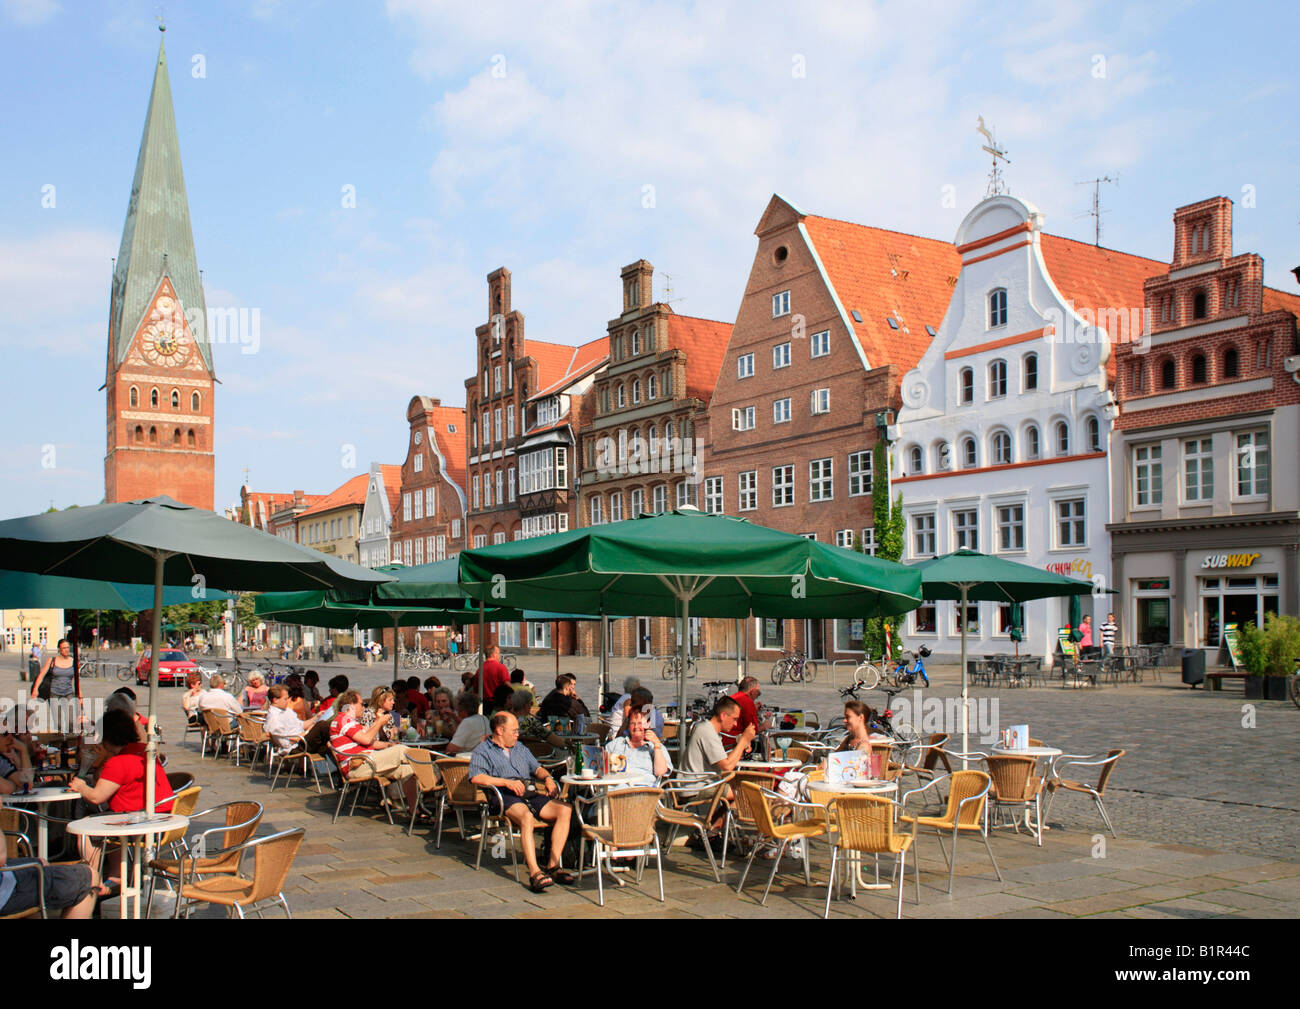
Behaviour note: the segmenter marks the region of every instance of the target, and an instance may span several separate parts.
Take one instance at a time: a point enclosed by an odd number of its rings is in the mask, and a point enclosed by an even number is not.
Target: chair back
[[[444,758],[434,761],[447,791],[447,799],[454,806],[471,806],[477,804],[477,788],[470,783],[468,774],[469,768],[468,760]]]
[[[553,749],[550,743],[545,740],[530,739],[522,741],[531,754],[535,757],[539,758],[548,756],[552,753]]]
[[[412,770],[420,791],[426,793],[436,790],[438,786],[437,776],[434,769],[434,761],[432,755],[426,750],[415,747],[407,747],[406,752],[406,759]]]
[[[987,790],[991,781],[989,774],[975,770],[958,770],[951,776],[947,807],[943,819],[948,826],[958,826],[977,829],[982,819],[984,806],[987,796],[979,801],[969,802],[962,806],[962,801],[974,797]]]
[[[263,812],[262,804],[254,801],[236,801],[225,804],[227,829],[222,836],[221,848],[226,849],[233,848],[243,844],[249,840],[259,825]],[[218,856],[204,871],[212,871],[222,868],[231,868],[238,863],[241,852],[231,852],[223,856]]]
[[[1125,755],[1126,751],[1123,749],[1111,749],[1107,755],[1107,762],[1102,766],[1096,787],[1096,791],[1099,795],[1103,795],[1109,778],[1117,763],[1119,758]]]
[[[174,793],[172,801],[172,814],[189,817],[196,807],[201,788],[200,786],[191,786]],[[181,827],[162,834],[157,842],[158,846],[178,843],[185,837],[186,827]]]
[[[1033,747],[1042,747],[1045,745],[1041,739],[1030,737],[1028,741],[1027,745]]]
[[[12,808],[0,808],[0,831],[4,831],[4,838],[6,843],[7,857],[12,858],[32,856],[31,844],[26,830],[27,818],[20,810]]]
[[[270,740],[263,723],[246,715],[242,714],[238,716],[239,732],[241,741],[255,744],[259,744]]]
[[[221,735],[227,735],[231,733],[229,713],[214,709],[203,709],[201,713],[204,723],[210,733]]]
[[[751,800],[754,795],[761,797],[761,789],[775,790],[776,784],[776,775],[767,772],[741,771],[734,775],[736,801],[732,811],[733,817],[741,823],[758,826],[757,815],[767,814],[766,805],[761,803],[762,814]],[[746,791],[743,786],[747,784],[752,785],[757,791]],[[763,829],[760,825],[758,829]]]
[[[670,740],[678,738],[679,732],[679,722],[665,722],[664,727],[664,731],[662,741],[666,742]]]
[[[786,748],[785,755],[787,759],[794,759],[799,760],[801,766],[811,762],[812,758],[812,750],[804,746],[792,745]]]
[[[948,733],[934,733],[929,736],[928,745],[932,748],[927,750],[921,766],[928,771],[934,771],[937,764],[941,762],[946,773],[952,774],[952,769],[947,755],[942,748],[947,742],[950,737]]]
[[[165,777],[174,794],[178,794],[187,789],[194,784],[195,779],[192,773],[181,771],[167,773]]]
[[[658,802],[664,793],[662,789],[650,787],[637,787],[610,791],[608,795],[609,815],[614,847],[645,847],[653,840]]]
[[[993,755],[984,759],[992,785],[992,795],[999,801],[1018,801],[1033,798],[1033,791],[1031,781],[1036,764],[1035,758],[1031,756],[1009,755]]]
[[[740,819],[752,823],[756,830],[765,837],[772,838],[776,836],[775,823],[761,785],[746,775],[744,781],[737,775],[736,805],[733,809]]]
[[[839,795],[833,802],[838,828],[836,843],[841,849],[863,852],[891,852],[893,848],[893,817],[894,803],[886,798],[870,795]]]
[[[254,854],[254,867],[252,893],[243,901],[252,904],[275,896],[282,892],[289,872],[305,834],[305,829],[300,827],[258,839],[252,843]]]

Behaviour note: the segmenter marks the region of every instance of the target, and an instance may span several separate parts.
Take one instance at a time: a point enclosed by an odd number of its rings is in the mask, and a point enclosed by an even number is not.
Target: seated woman
[[[147,739],[147,721],[136,710],[136,694],[130,687],[122,687],[113,692],[107,699],[105,703],[105,714],[115,709],[127,713],[136,726],[137,740],[144,743]]]
[[[550,730],[547,724],[533,714],[534,704],[534,696],[526,689],[512,691],[507,710],[514,714],[518,722],[521,741],[544,741],[554,749],[564,749],[566,745],[564,740]]]
[[[874,778],[883,776],[886,761],[883,754],[873,751],[873,743],[871,739],[870,727],[876,716],[875,710],[860,701],[850,700],[845,701],[844,718],[848,733],[836,752],[844,752],[857,750],[871,754],[871,774]]]
[[[394,691],[388,687],[380,686],[374,689],[368,705],[363,710],[359,721],[363,729],[369,729],[375,722],[380,713],[387,713],[391,716],[380,728],[376,739],[386,743],[399,743],[400,717],[394,714],[396,699]]]
[[[622,757],[622,770],[632,775],[630,786],[655,786],[658,780],[672,773],[672,764],[666,749],[659,738],[650,727],[649,718],[642,707],[629,709],[625,722],[629,733],[611,738],[604,748],[611,758]]]
[[[187,675],[187,691],[181,698],[182,707],[187,717],[188,725],[195,726],[201,724],[198,706],[198,698],[204,691],[201,675],[195,672]]]
[[[246,712],[252,710],[259,710],[265,707],[268,689],[261,673],[254,670],[248,677],[248,684],[241,693],[239,700]]]
[[[123,813],[138,812],[144,810],[146,790],[146,744],[139,741],[133,719],[121,708],[105,711],[102,734],[104,750],[108,755],[100,771],[97,784],[92,787],[79,777],[73,777],[69,783],[69,789],[78,793],[86,803],[93,805],[107,803],[110,811]],[[159,812],[171,812],[173,792],[161,764],[154,764],[155,809]],[[83,859],[98,873],[102,854],[102,840],[86,836],[80,842]],[[120,864],[120,850],[110,858],[109,875],[117,872]],[[101,896],[108,892],[101,888]]]
[[[314,706],[307,701],[305,688],[302,683],[294,684],[286,684],[290,703],[290,707],[301,721],[306,721],[314,716]]]
[[[455,700],[449,688],[439,686],[435,688],[431,700],[430,725],[434,735],[449,739],[453,737],[460,723],[460,715],[456,708]]]

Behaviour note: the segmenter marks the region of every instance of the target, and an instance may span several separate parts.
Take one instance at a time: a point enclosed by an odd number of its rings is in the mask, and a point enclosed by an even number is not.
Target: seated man
[[[475,749],[490,733],[490,723],[486,716],[478,714],[479,696],[471,691],[463,691],[457,697],[456,706],[462,717],[451,741],[446,748],[445,752],[450,755]]]
[[[301,752],[305,747],[305,734],[316,719],[310,719],[304,722],[297,714],[291,704],[290,690],[282,685],[274,685],[268,689],[268,701],[269,707],[264,729],[272,738],[273,744],[282,755]]]
[[[329,693],[321,702],[318,713],[323,720],[332,720],[336,713],[335,708],[338,697],[349,689],[349,680],[346,675],[340,674],[331,678],[328,682]]]
[[[709,719],[698,723],[692,732],[683,759],[683,770],[696,773],[728,774],[734,770],[756,734],[758,727],[751,725],[741,732],[735,745],[728,753],[721,736],[734,730],[739,719],[739,705],[732,697],[723,697],[717,701]],[[730,802],[735,796],[728,785],[724,797]],[[715,829],[720,826],[723,819],[721,815],[711,826]]]
[[[98,881],[91,867],[84,863],[69,865],[45,865],[40,869],[18,867],[29,865],[42,865],[41,860],[24,858],[8,859],[8,844],[0,840],[0,916],[7,916],[40,906],[40,884],[37,877],[38,871],[44,875],[44,904],[47,911],[60,911],[63,919],[88,919],[93,911]]]
[[[640,680],[635,676],[627,676],[623,683],[623,692],[609,709],[611,718],[617,713],[620,720],[625,706],[630,699],[632,691],[641,686]],[[615,731],[611,727],[611,734]]]
[[[315,670],[307,670],[302,679],[303,692],[304,698],[308,704],[313,706],[323,699],[319,691],[319,673]],[[286,680],[285,685],[290,686],[294,685]],[[295,679],[298,675],[294,673],[290,676]]]
[[[576,881],[576,877],[560,867],[560,859],[568,834],[572,809],[568,804],[557,800],[558,787],[554,779],[525,747],[518,744],[519,728],[515,716],[506,711],[493,716],[490,723],[491,736],[476,747],[471,756],[469,770],[471,784],[479,786],[492,786],[499,790],[505,814],[520,830],[524,856],[529,875],[529,889],[540,894],[557,880],[567,885]],[[534,848],[533,833],[539,820],[553,825],[550,838],[550,864],[544,872],[539,868]],[[494,814],[501,813],[496,796],[488,792],[489,811]],[[534,778],[542,785],[541,789],[528,787]]]
[[[30,770],[31,763],[27,748],[10,732],[0,730],[0,795],[11,794],[20,791],[24,785],[31,782]]]
[[[629,711],[625,721],[628,732],[624,735],[611,738],[604,748],[613,757],[621,756],[624,761],[623,770],[633,776],[632,785],[656,786],[658,780],[672,773],[672,764],[666,749],[659,738],[650,727],[645,710],[636,706]]]
[[[353,781],[365,781],[375,774],[384,782],[388,792],[399,781],[409,808],[414,806],[418,788],[411,766],[406,760],[406,750],[403,745],[384,742],[378,739],[379,733],[392,717],[390,712],[380,712],[369,727],[362,727],[360,720],[364,706],[357,691],[349,690],[339,696],[336,706],[338,712],[330,724],[330,744],[340,764],[340,773]],[[353,756],[366,759],[348,760]]]
[[[745,677],[739,682],[737,691],[730,696],[736,701],[740,709],[739,721],[731,733],[723,733],[723,744],[729,748],[734,746],[738,735],[751,725],[756,725],[759,731],[770,727],[770,719],[760,724],[757,712],[757,700],[761,693],[761,687],[758,679],[754,677]]]
[[[209,689],[199,695],[198,704],[199,711],[210,710],[215,710],[223,712],[231,716],[235,716],[243,713],[243,704],[225,689],[226,683],[225,678],[220,674],[214,674],[209,680]]]
[[[529,740],[546,742],[552,749],[565,750],[566,742],[551,730],[545,721],[533,714],[534,698],[531,692],[526,689],[514,691],[508,705],[508,709],[516,718],[519,724],[521,740],[526,744]]]
[[[648,708],[647,716],[650,728],[658,735],[662,736],[664,723],[663,715],[653,706],[653,693],[645,686],[637,686],[624,703],[615,705],[611,710],[609,720],[610,725],[609,736],[615,736],[626,733],[625,719],[627,712],[633,708]]]
[[[411,676],[405,682],[405,695],[406,707],[411,716],[422,718],[426,717],[430,707],[430,703],[421,686],[421,682],[418,676]]]
[[[557,717],[566,718],[576,723],[578,716],[591,717],[587,707],[578,695],[576,676],[570,673],[562,673],[556,677],[555,688],[543,699],[538,714],[542,718]]]

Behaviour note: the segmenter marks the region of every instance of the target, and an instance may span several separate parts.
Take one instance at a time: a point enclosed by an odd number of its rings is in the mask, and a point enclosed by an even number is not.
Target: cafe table
[[[632,773],[624,771],[589,777],[572,773],[562,775],[560,781],[571,786],[592,789],[593,797],[588,804],[595,807],[597,819],[596,826],[602,827],[609,826],[608,803],[602,800],[607,792],[612,788],[634,785],[637,776]],[[575,802],[574,807],[579,819],[578,828],[580,832],[583,822],[580,806]],[[593,844],[592,849],[594,858],[595,848]]]
[[[79,793],[60,786],[37,787],[26,793],[18,792],[5,796],[5,804],[15,807],[28,806],[74,801],[79,797]],[[42,859],[48,859],[48,822],[43,818],[36,817],[37,823],[37,855]]]
[[[742,760],[738,762],[737,769],[744,771],[759,771],[773,773],[780,776],[801,766],[801,761],[793,758],[774,758],[770,759],[762,759]]]
[[[124,867],[120,895],[120,918],[127,918],[128,900],[132,901],[131,919],[142,918],[143,874],[144,846],[147,839],[176,830],[182,830],[189,825],[189,817],[164,812],[147,817],[142,813],[110,813],[87,817],[67,824],[69,834],[92,837],[121,839],[125,856],[129,849],[133,851],[131,885],[127,885],[127,874]]]

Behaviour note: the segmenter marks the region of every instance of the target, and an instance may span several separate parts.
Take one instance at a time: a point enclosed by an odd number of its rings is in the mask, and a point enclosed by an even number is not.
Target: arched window
[[[617,386],[616,401],[617,407],[622,408],[626,406],[626,398],[625,387],[622,383]]]
[[[638,355],[641,351],[641,335],[639,330],[634,330],[632,334],[631,343],[631,351],[632,355]]]
[[[1007,393],[1007,368],[1005,360],[998,359],[990,363],[988,374],[989,379],[988,395],[989,399],[1004,398]]]
[[[651,458],[657,458],[660,448],[659,435],[657,426],[652,424],[648,429],[648,447]]]
[[[1089,415],[1086,420],[1085,427],[1087,441],[1088,451],[1096,453],[1102,451],[1102,443],[1100,425],[1098,417]]]
[[[992,461],[994,465],[1004,465],[1012,463],[1011,439],[1008,433],[1004,431],[998,431],[993,434],[991,442],[992,452]]]
[[[1006,325],[1007,321],[1007,293],[1005,289],[996,289],[988,295],[989,315],[989,328],[994,328]]]
[[[182,436],[180,428],[174,428],[172,443],[177,446],[181,445]]]
[[[1068,455],[1070,450],[1070,438],[1068,425],[1063,421],[1058,421],[1055,426],[1056,453],[1060,456]]]
[[[151,390],[150,402],[151,408],[157,409],[159,405],[159,391],[155,388]]]
[[[1175,362],[1170,358],[1162,362],[1161,369],[1161,389],[1173,389],[1176,385],[1176,369]]]
[[[639,404],[641,401],[641,383],[640,379],[633,379],[631,385],[631,398],[633,404]]]
[[[143,427],[141,425],[137,425],[134,430],[134,439],[136,443],[143,443],[144,437]]]
[[[646,394],[648,400],[653,400],[657,398],[658,394],[658,380],[656,374],[652,373],[647,376]]]
[[[157,430],[155,426],[151,426],[149,433],[149,444],[157,444],[158,439],[157,436]]]
[[[934,451],[936,471],[946,471],[952,468],[951,450],[948,441],[942,440],[935,444]]]
[[[676,427],[674,422],[670,420],[665,423],[664,433],[664,437],[669,446],[675,448],[673,444],[676,439]]]
[[[129,405],[132,407],[137,407],[139,402],[139,396],[137,387],[131,386],[129,392]]]
[[[1133,362],[1130,367],[1128,383],[1129,387],[1128,391],[1130,395],[1142,394],[1145,393],[1145,367],[1139,362]]]
[[[1039,459],[1041,452],[1040,433],[1037,426],[1031,424],[1025,430],[1024,444],[1025,446],[1025,457],[1028,459]]]
[[[975,468],[978,463],[976,440],[972,437],[966,437],[962,443],[962,447],[961,464],[963,468]]]
[[[1024,356],[1023,361],[1023,388],[1025,391],[1036,390],[1038,386],[1038,361],[1037,354],[1033,353],[1029,353]]]
[[[959,374],[959,399],[961,404],[970,404],[973,400],[973,369],[969,368],[962,368]]]
[[[180,398],[178,390],[172,389],[170,398],[171,408],[176,411],[180,406]]]
[[[199,392],[196,391],[191,394],[191,408],[192,412],[199,412],[201,407],[201,398]]]
[[[1203,384],[1207,382],[1207,361],[1204,355],[1198,354],[1192,357],[1191,368],[1191,382],[1194,384]]]
[[[1222,376],[1225,378],[1235,378],[1239,376],[1239,355],[1236,347],[1230,347],[1225,350],[1223,357]]]
[[[196,437],[195,432],[192,428],[187,431],[187,445],[190,447],[196,447]]]
[[[1207,315],[1207,297],[1205,291],[1197,291],[1193,297],[1193,307],[1192,314],[1194,319],[1204,319]]]
[[[909,475],[917,475],[923,473],[923,454],[920,446],[913,446],[909,451]]]

